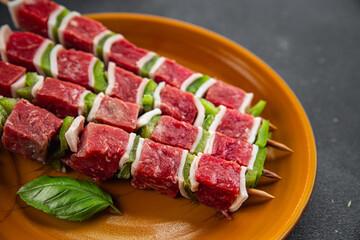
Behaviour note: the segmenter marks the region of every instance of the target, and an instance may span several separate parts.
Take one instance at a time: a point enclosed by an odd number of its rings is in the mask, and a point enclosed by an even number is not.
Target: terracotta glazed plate
[[[99,183],[105,190],[111,193],[117,206],[125,213],[121,216],[117,215],[109,209],[84,222],[70,222],[58,219],[28,206],[16,196],[16,192],[23,184],[41,175],[61,175],[47,166],[15,156],[5,150],[1,150],[0,173],[0,239],[7,239],[160,239],[270,239],[284,238],[293,228],[301,216],[310,198],[314,186],[316,171],[316,152],[314,139],[311,127],[305,113],[296,97],[282,79],[262,61],[240,46],[214,33],[186,23],[158,17],[134,14],[98,14],[89,16],[102,22],[112,30],[121,33],[136,45],[155,51],[164,56],[175,59],[180,63],[196,71],[202,72],[242,88],[255,94],[255,100],[264,99],[268,104],[262,116],[278,126],[278,130],[273,134],[273,138],[290,146],[296,153],[290,154],[271,150],[265,167],[277,173],[284,178],[277,182],[262,179],[258,187],[277,197],[269,201],[250,197],[237,213],[233,213],[233,221],[229,221],[220,214],[209,208],[182,198],[173,199],[150,191],[142,191],[133,189],[128,181],[113,180]],[[67,176],[90,179],[72,171]]]

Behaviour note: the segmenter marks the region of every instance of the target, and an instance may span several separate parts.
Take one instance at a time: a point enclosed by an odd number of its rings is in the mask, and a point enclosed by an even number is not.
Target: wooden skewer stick
[[[270,131],[274,131],[277,130],[277,127],[269,121],[269,129]],[[262,118],[262,121],[266,121],[266,119]]]
[[[267,139],[267,145],[277,149],[290,152],[295,152],[292,149],[285,145],[281,143],[271,139]]]
[[[274,179],[280,180],[281,178],[279,175],[269,170],[265,169],[263,169],[262,173],[262,177],[263,176]]]
[[[272,195],[262,190],[251,188],[247,188],[247,192],[249,195],[263,198],[273,199],[276,198]]]

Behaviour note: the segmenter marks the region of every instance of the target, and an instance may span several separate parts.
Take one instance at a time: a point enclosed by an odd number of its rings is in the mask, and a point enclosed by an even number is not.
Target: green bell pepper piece
[[[53,35],[55,39],[55,42],[59,43],[58,34],[58,29],[60,26],[63,19],[66,15],[70,13],[71,12],[67,9],[64,9],[57,17],[56,21],[56,25],[53,27],[52,32],[53,30]]]
[[[95,79],[94,88],[95,92],[97,93],[101,92],[105,92],[106,88],[107,88],[108,84],[106,77],[104,73],[105,72],[104,68],[104,63],[99,60],[97,60],[94,66],[93,70]]]
[[[33,99],[32,93],[31,92],[33,87],[38,81],[38,76],[37,74],[33,72],[30,72],[26,74],[25,82],[26,84],[24,88],[17,90],[17,95],[21,98],[27,99],[28,101],[32,101]]]
[[[220,110],[220,108],[215,106],[214,104],[210,102],[203,98],[200,98],[200,101],[204,107],[205,111],[205,114],[206,116],[211,115],[215,116]]]
[[[107,39],[116,34],[114,33],[110,33],[106,35],[101,39],[96,47],[97,57],[101,59],[102,61],[103,59],[103,48],[105,43]]]
[[[0,104],[0,113],[4,118],[5,119],[1,122],[4,124],[5,124],[6,120],[7,119],[9,115],[3,106]]]
[[[195,149],[195,154],[196,154],[204,152],[206,145],[208,138],[209,140],[210,134],[207,130],[203,129],[202,137],[201,138]]]
[[[266,146],[268,137],[269,127],[269,120],[265,120],[267,121],[263,121],[261,126],[258,132],[256,142],[255,140],[255,144],[262,148],[264,148]]]
[[[130,152],[129,157],[129,158],[118,173],[117,177],[121,179],[129,179],[131,175],[131,166],[134,161],[135,161],[136,157],[136,153],[140,138],[140,136],[136,136],[134,140],[134,143]]]
[[[202,126],[204,130],[209,130],[210,127],[212,123],[215,119],[215,116],[211,115],[208,115],[205,119]]]
[[[55,45],[56,44],[52,43],[51,42],[41,57],[41,62],[40,64],[41,68],[46,76],[52,77],[51,69],[50,68],[50,54]]]
[[[0,103],[6,112],[8,116],[9,115],[10,115],[13,109],[18,101],[18,99],[11,98],[7,98],[5,97],[0,99]]]
[[[184,189],[187,194],[189,198],[196,201],[197,199],[196,195],[191,191],[190,186],[191,188],[190,175],[190,168],[193,161],[195,157],[195,156],[191,154],[187,154],[187,155],[183,170],[184,184]]]
[[[246,187],[249,188],[254,188],[257,184],[262,174],[264,163],[266,158],[267,150],[266,148],[259,148],[258,155],[257,153],[256,159],[254,163],[253,170],[248,170],[246,174]]]
[[[206,75],[203,76],[197,79],[193,82],[187,87],[186,91],[195,95],[197,91],[204,83],[210,79],[210,77]]]
[[[141,70],[141,76],[144,77],[149,77],[149,73],[151,69],[159,57],[159,55],[155,55],[154,57],[150,59],[147,63],[145,63]]]
[[[148,138],[150,139],[153,132],[158,123],[161,118],[161,115],[157,115],[153,117],[152,117],[148,123],[146,125],[141,127],[137,132],[137,134],[144,138]]]
[[[266,105],[266,101],[260,100],[258,103],[249,110],[248,111],[247,113],[253,115],[255,117],[259,116],[265,107]]]
[[[157,86],[156,82],[154,80],[150,79],[150,80],[147,84],[144,90],[142,102],[142,105],[145,112],[152,110],[154,105],[154,92]]]
[[[84,101],[84,112],[83,114],[85,118],[87,117],[93,105],[95,99],[97,95],[93,93],[89,93],[85,96]]]

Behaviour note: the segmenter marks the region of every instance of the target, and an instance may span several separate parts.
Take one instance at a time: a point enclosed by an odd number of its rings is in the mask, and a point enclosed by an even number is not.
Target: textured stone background
[[[273,68],[287,83],[295,93],[304,107],[312,124],[317,144],[318,156],[318,167],[316,184],[312,198],[304,214],[288,239],[360,239],[360,185],[359,181],[360,163],[360,85],[360,0],[319,0],[315,1],[261,0],[254,1],[236,0],[183,0],[179,1],[143,0],[89,0],[85,1],[61,0],[57,2],[81,13],[106,12],[133,12],[146,13],[178,19],[204,27],[222,35],[242,45],[257,55]],[[6,7],[0,6],[0,24],[9,23],[10,19]],[[351,206],[347,206],[351,200]]]

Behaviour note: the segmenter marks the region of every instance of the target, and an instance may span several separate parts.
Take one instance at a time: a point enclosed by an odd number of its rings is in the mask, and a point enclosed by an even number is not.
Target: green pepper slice
[[[88,93],[84,98],[84,112],[83,114],[86,119],[93,105],[95,99],[97,95],[93,93]]]
[[[50,43],[49,45],[41,57],[41,61],[40,64],[41,68],[46,76],[52,77],[52,75],[50,67],[51,62],[50,58],[50,54],[55,45],[54,43]]]
[[[210,102],[203,98],[200,98],[200,101],[204,107],[205,111],[205,112],[206,117],[207,115],[211,115],[215,116],[220,110],[220,108],[215,106],[214,104]]]
[[[144,138],[151,138],[151,136],[160,119],[161,119],[161,115],[157,115],[153,117],[152,117],[148,123],[144,126],[141,127],[137,132],[137,134]]]
[[[96,93],[103,92],[105,92],[106,88],[107,88],[108,84],[105,74],[104,75],[105,70],[104,63],[99,60],[97,60],[94,66],[93,70],[95,83],[94,84],[94,89]]]
[[[195,194],[191,191],[190,186],[191,188],[190,175],[190,171],[191,165],[195,157],[195,156],[191,154],[187,154],[187,155],[183,170],[184,184],[184,189],[190,199],[197,201],[197,198]]]
[[[268,131],[269,133],[269,120],[265,120],[267,121],[263,121],[261,126],[258,132],[256,142],[255,140],[255,144],[262,148],[264,148],[266,146],[268,137],[269,136]]]
[[[195,154],[201,153],[204,152],[207,142],[210,136],[210,134],[207,130],[203,129],[202,137],[201,138],[195,149]]]
[[[141,70],[141,76],[144,77],[149,77],[149,73],[151,69],[156,62],[159,57],[159,55],[155,55],[154,57],[149,60],[149,61],[145,63]]]
[[[21,98],[27,99],[28,101],[32,101],[33,99],[32,93],[31,92],[33,87],[38,81],[38,76],[36,73],[30,72],[26,74],[25,82],[26,84],[24,88],[17,90],[17,95]]]
[[[202,128],[205,130],[209,130],[210,127],[212,123],[215,119],[215,116],[211,115],[208,115],[205,119],[203,123]]]
[[[261,100],[249,110],[248,111],[247,113],[254,116],[255,117],[259,116],[265,107],[266,105],[266,101]]]
[[[147,84],[144,90],[142,101],[143,110],[146,112],[147,112],[153,109],[154,103],[154,93],[157,86],[156,82],[154,80],[150,79],[150,80]]]
[[[55,42],[59,42],[58,33],[58,29],[60,26],[63,19],[66,15],[70,13],[71,12],[67,9],[65,9],[57,16],[56,23],[52,30],[55,41]]]
[[[105,60],[103,58],[103,48],[105,43],[108,38],[110,38],[110,37],[115,35],[115,33],[110,33],[106,35],[99,41],[97,47],[96,45],[96,49],[97,57],[101,59],[101,60]]]
[[[195,95],[198,89],[206,82],[210,79],[210,77],[206,75],[203,76],[197,79],[193,82],[187,87],[186,91]]]
[[[264,164],[266,158],[267,150],[266,148],[259,148],[256,158],[255,162],[254,163],[253,170],[248,170],[246,174],[246,187],[249,188],[253,188],[257,185],[258,181],[260,178],[261,177]]]
[[[64,156],[66,151],[69,149],[68,144],[65,137],[65,133],[67,132],[71,125],[74,120],[74,117],[68,116],[64,119],[64,120],[61,128],[59,134],[59,139],[60,143],[57,149],[54,153],[51,159],[51,165],[56,169],[59,171],[62,169],[62,165],[60,159]]]
[[[131,150],[129,156],[129,158],[118,173],[117,178],[122,179],[129,179],[131,175],[131,166],[134,161],[135,161],[136,157],[136,153],[140,138],[140,136],[136,136]]]
[[[10,115],[13,109],[18,101],[18,99],[11,98],[7,98],[5,97],[0,99],[0,103],[6,112],[8,116],[9,115]]]

